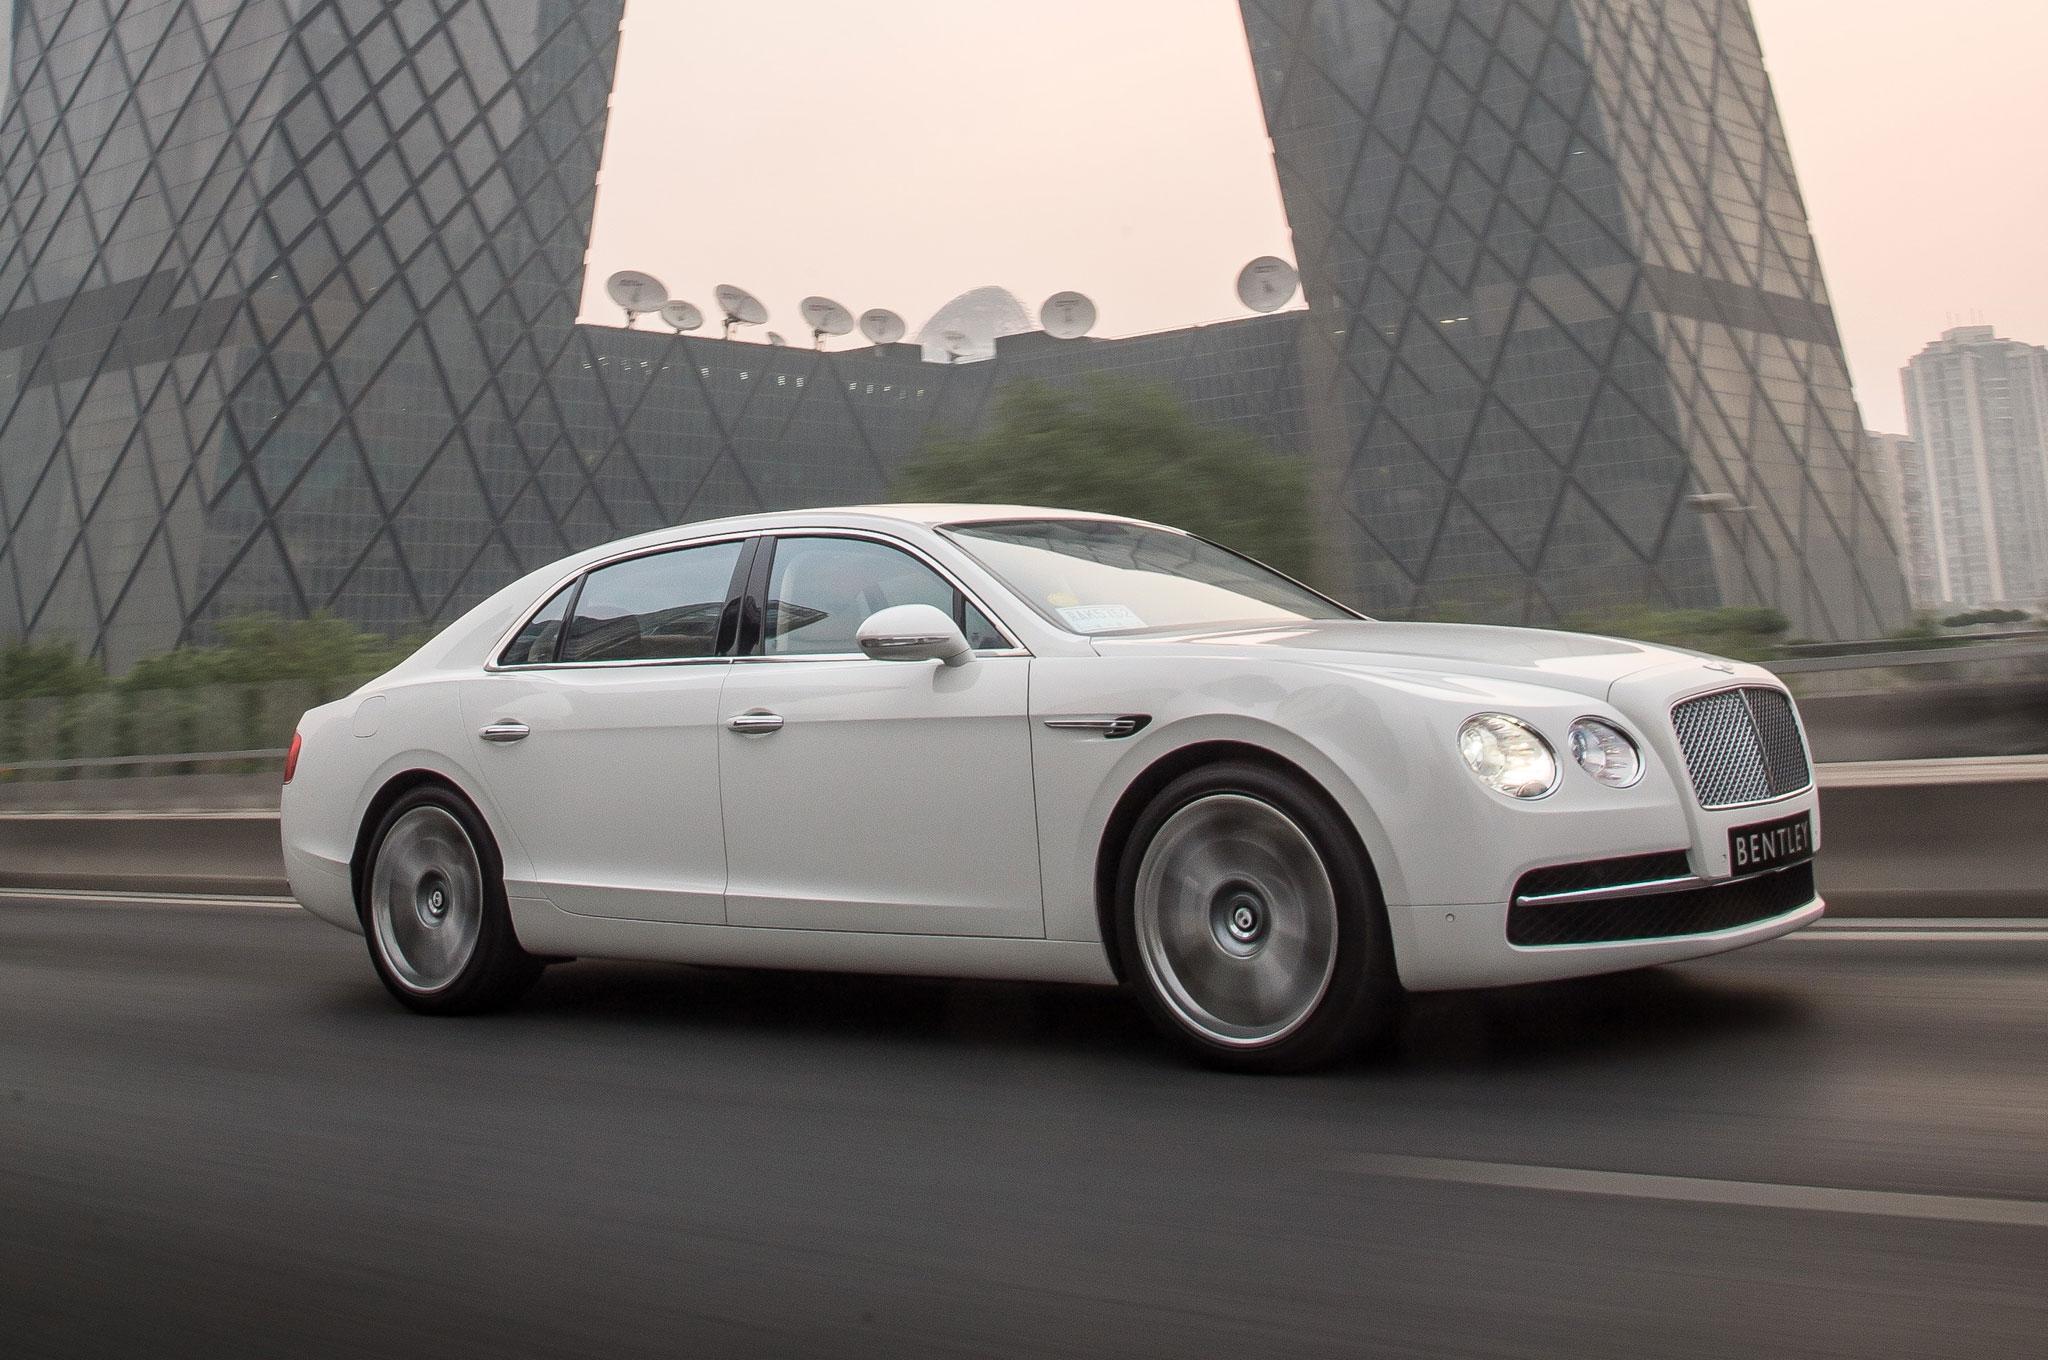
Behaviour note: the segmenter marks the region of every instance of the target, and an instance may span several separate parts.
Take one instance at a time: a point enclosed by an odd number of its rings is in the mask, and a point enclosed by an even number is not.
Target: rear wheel
[[[427,787],[404,796],[386,813],[374,838],[362,906],[366,938],[377,973],[393,995],[412,1009],[429,1014],[463,1014],[495,1009],[515,1001],[538,976],[544,964],[520,948],[510,919],[496,847],[473,810],[447,790]]]
[[[1239,1071],[1301,1071],[1338,1060],[1385,1029],[1397,992],[1383,911],[1371,872],[1348,824],[1319,792],[1280,772],[1253,764],[1225,763],[1193,771],[1170,784],[1142,815],[1126,848],[1121,866],[1118,923],[1123,956],[1152,1018],[1204,1061]]]

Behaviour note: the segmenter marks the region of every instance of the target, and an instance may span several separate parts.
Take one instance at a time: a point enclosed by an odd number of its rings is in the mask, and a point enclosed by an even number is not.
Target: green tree
[[[221,626],[222,642],[214,646],[181,648],[140,661],[119,683],[129,691],[190,689],[212,684],[258,684],[284,680],[306,681],[325,691],[392,667],[417,645],[410,638],[396,642],[360,630],[330,615],[318,614],[305,620],[289,621],[270,615],[253,615],[227,620]]]
[[[1181,527],[1301,577],[1311,573],[1315,556],[1308,473],[1302,461],[1275,453],[1240,431],[1204,425],[1167,389],[1097,380],[1075,392],[1033,381],[1012,385],[998,397],[993,423],[984,435],[931,441],[900,470],[892,492],[905,501],[1032,504],[1129,516]]]
[[[21,640],[0,646],[0,699],[72,696],[93,692],[107,684],[105,674],[97,664],[84,657],[69,643],[30,644]]]
[[[2032,616],[2022,610],[1987,608],[1963,612],[1941,619],[1942,626],[1949,628],[1962,628],[1991,625],[2027,624],[2032,622]]]

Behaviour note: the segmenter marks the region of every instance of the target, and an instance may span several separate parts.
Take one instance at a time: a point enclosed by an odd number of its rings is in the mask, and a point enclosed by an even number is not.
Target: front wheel
[[[374,966],[388,990],[409,1008],[428,1014],[467,1014],[501,1007],[519,998],[538,976],[544,964],[519,946],[511,922],[495,845],[473,810],[445,789],[425,788],[402,797],[385,815],[373,840],[362,906],[366,936]]]
[[[1125,849],[1119,877],[1118,928],[1123,953],[1148,1013],[1205,1062],[1236,1070],[1266,1072],[1300,1071],[1334,1062],[1384,1031],[1399,991],[1375,880],[1350,828],[1321,793],[1286,775],[1257,765],[1228,763],[1198,769],[1174,781],[1147,807]]]

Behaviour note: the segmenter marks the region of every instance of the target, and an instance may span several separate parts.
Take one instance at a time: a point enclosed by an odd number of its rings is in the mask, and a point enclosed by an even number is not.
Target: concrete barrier
[[[1821,767],[1825,832],[1820,881],[1836,915],[1856,917],[2048,918],[2048,757],[1830,765]],[[275,811],[192,812],[156,811],[0,813],[0,887],[200,894],[284,895],[285,885]]]

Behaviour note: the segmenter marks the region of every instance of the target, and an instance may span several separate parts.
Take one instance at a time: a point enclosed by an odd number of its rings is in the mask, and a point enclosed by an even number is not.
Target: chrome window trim
[[[623,551],[571,571],[539,596],[538,601],[520,615],[518,621],[498,639],[482,669],[488,673],[519,673],[560,670],[583,670],[731,663],[732,657],[684,658],[579,662],[562,661],[503,666],[498,660],[510,644],[561,591],[600,570],[624,562],[666,553],[735,542],[743,545],[760,536],[756,531],[718,533],[709,537]],[[564,618],[564,632],[573,620]]]
[[[961,583],[953,573],[916,545],[889,534],[861,528],[779,526],[758,531],[754,536],[765,538],[848,538],[867,541],[902,550],[924,565],[977,609],[1011,645],[1000,649],[975,649],[972,654],[977,658],[1028,657],[1033,654],[1017,638],[1015,631],[973,591]],[[861,652],[833,654],[771,655],[764,651],[761,655],[729,658],[738,662],[756,662],[876,660]],[[888,661],[883,664],[900,665],[901,661]],[[771,561],[769,580],[772,585],[773,573]]]
[[[1771,806],[1803,797],[1813,792],[1817,786],[1817,769],[1803,718],[1799,715],[1796,699],[1785,686],[1751,680],[1712,687],[1683,695],[1669,703],[1666,715],[1666,728],[1678,746],[1681,765],[1687,775],[1686,788],[1692,793],[1692,803],[1704,812],[1715,815]],[[1749,802],[1708,806],[1701,801],[1692,778],[1691,765],[1677,732],[1675,716],[1677,708],[1698,700],[1752,689],[1776,691],[1784,696],[1792,710],[1807,765],[1808,781],[1804,786],[1787,793]]]
[[[853,528],[780,526],[772,528],[731,532],[623,551],[571,571],[544,592],[495,643],[483,668],[486,673],[505,674],[726,664],[745,661],[871,661],[864,653],[799,656],[720,657],[576,662],[571,661],[502,665],[497,660],[518,634],[566,588],[607,567],[648,556],[732,542],[747,543],[757,539],[791,537],[845,537],[869,540],[908,552],[973,604],[1012,645],[1002,649],[978,649],[972,654],[978,658],[1030,657],[1032,653],[1018,640],[1013,629],[973,591],[962,585],[952,573],[915,545],[896,537],[870,530]]]

